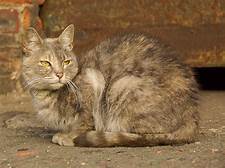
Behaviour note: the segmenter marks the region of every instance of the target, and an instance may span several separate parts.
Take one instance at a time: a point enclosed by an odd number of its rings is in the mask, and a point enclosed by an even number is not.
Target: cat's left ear
[[[74,33],[74,26],[73,24],[69,24],[71,25],[67,26],[58,38],[58,39],[60,43],[63,47],[65,50],[70,51],[73,49],[73,45]]]

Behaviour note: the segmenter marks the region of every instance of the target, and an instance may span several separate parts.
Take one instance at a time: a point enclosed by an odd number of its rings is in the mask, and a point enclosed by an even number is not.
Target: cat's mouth
[[[44,79],[43,84],[40,85],[42,89],[43,87],[47,89],[47,88],[55,90],[59,89],[65,85],[67,83],[61,78],[62,79],[49,77],[44,77]]]
[[[61,82],[55,82],[57,83],[52,83],[50,84],[51,88],[55,90],[60,88],[65,84]]]
[[[65,83],[63,79],[57,79],[57,82],[56,80],[55,84],[59,84],[64,85]]]
[[[57,78],[54,79],[45,77],[46,80],[47,78],[46,82],[50,84],[65,84],[65,82],[61,79],[55,79]]]
[[[58,79],[50,82],[49,83],[50,87],[54,89],[58,89],[62,87],[64,84],[65,86],[65,82],[63,82],[63,80]]]

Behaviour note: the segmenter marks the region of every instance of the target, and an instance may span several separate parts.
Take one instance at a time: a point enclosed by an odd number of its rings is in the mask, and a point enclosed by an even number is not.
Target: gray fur
[[[93,49],[81,56],[76,56],[72,51],[72,46],[74,31],[73,25],[69,25],[58,38],[52,38],[42,39],[33,28],[29,30],[24,46],[24,51],[26,55],[23,62],[23,75],[30,90],[33,97],[34,106],[38,112],[39,118],[44,121],[50,127],[61,131],[53,136],[52,142],[60,145],[71,146],[92,146],[99,147],[122,146],[151,146],[165,144],[176,144],[193,142],[198,132],[199,117],[198,110],[198,90],[191,69],[177,59],[177,55],[173,50],[154,39],[141,34],[130,34],[117,36],[102,42]],[[51,65],[50,67],[43,67],[40,63],[42,59],[49,61]],[[63,62],[68,59],[72,61],[69,65],[65,66]],[[57,72],[63,73],[62,79],[57,77]]]

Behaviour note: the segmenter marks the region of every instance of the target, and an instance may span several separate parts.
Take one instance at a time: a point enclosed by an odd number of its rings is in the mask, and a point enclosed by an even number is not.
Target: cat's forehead
[[[58,41],[57,38],[46,38],[45,41],[44,46],[45,44],[45,52],[52,57],[54,57],[58,59],[63,60],[67,58],[68,57],[65,52],[63,48]]]
[[[58,51],[63,50],[63,49],[59,42],[57,38],[47,38],[44,40],[44,44],[47,48],[57,50]]]

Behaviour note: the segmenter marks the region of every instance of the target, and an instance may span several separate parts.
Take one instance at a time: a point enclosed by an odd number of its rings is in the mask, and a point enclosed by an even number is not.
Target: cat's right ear
[[[42,39],[34,28],[30,27],[31,28],[28,28],[24,37],[23,42],[23,51],[27,54],[29,54],[41,48],[41,46],[43,42],[43,40]]]

